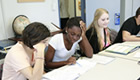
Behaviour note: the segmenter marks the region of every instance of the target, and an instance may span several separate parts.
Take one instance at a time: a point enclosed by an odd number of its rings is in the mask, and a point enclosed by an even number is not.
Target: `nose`
[[[76,41],[80,38],[76,35],[73,36],[74,41]]]

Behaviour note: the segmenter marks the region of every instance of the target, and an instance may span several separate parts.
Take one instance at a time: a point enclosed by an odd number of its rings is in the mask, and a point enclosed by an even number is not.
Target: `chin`
[[[102,27],[105,28],[107,28],[107,26]]]
[[[75,43],[77,41],[71,41],[71,43]]]

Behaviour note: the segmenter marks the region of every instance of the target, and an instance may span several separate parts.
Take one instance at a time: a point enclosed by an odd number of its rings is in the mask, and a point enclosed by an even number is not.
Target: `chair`
[[[111,43],[113,43],[118,33],[118,32],[113,29],[110,29],[110,37]]]

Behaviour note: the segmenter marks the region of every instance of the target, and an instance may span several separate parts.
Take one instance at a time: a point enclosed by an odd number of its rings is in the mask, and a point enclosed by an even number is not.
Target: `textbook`
[[[135,51],[140,48],[140,46],[130,45],[119,43],[112,45],[106,49],[105,50],[105,51],[113,53],[123,54],[126,55],[130,53]]]

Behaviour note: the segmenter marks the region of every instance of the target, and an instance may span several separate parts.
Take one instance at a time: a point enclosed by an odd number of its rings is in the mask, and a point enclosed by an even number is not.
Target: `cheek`
[[[107,22],[109,25],[110,20],[108,20]]]
[[[103,25],[103,22],[99,20],[98,21],[98,25],[101,26]]]
[[[69,34],[67,34],[67,37],[70,41],[72,38],[73,37]]]

